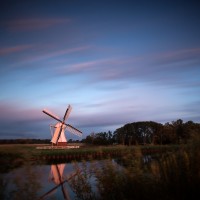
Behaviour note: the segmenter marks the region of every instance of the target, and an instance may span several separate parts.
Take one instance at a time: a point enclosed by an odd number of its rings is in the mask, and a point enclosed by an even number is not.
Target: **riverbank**
[[[58,149],[50,149],[51,145],[39,145],[41,147],[49,147],[46,149],[37,149],[38,144],[7,144],[5,145],[0,145],[0,172],[6,172],[27,163],[28,162],[33,164],[44,163],[55,163],[70,162],[75,160],[79,160],[79,161],[83,160],[100,159],[108,157],[120,157],[129,154],[135,154],[139,152],[143,154],[158,154],[168,151],[173,151],[177,149],[177,146],[124,146],[120,145],[104,146],[89,146],[82,144],[80,148]]]

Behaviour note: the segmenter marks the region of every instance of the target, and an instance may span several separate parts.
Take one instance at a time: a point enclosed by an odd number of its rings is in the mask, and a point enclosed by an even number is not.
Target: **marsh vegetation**
[[[175,151],[169,151],[164,153],[153,155],[148,155],[144,156],[138,148],[134,154],[130,152],[120,158],[115,160],[118,164],[118,165],[111,163],[113,162],[105,163],[100,167],[96,167],[92,166],[90,170],[85,173],[80,174],[71,181],[71,186],[74,190],[80,199],[150,199],[165,199],[163,200],[193,199],[199,196],[200,192],[200,143],[198,139],[185,146],[185,144]],[[92,186],[89,183],[89,178],[93,175],[96,179],[96,186],[98,190],[98,195],[95,195],[91,190]]]
[[[43,177],[44,173],[42,170],[43,167],[58,164],[66,159],[58,159],[64,156],[74,154],[73,159],[65,166],[70,166],[71,172],[77,174],[69,179],[67,179],[68,175],[63,176],[63,180],[67,186],[69,193],[72,199],[96,199],[100,200],[105,199],[162,199],[166,200],[191,199],[199,195],[200,191],[200,139],[197,137],[185,144],[181,144],[177,146],[159,146],[155,147],[149,146],[128,147],[123,146],[105,147],[98,147],[69,150],[48,151],[36,150],[34,145],[1,146],[1,163],[7,164],[1,170],[0,182],[1,186],[0,194],[2,199],[21,199],[25,197],[28,199],[38,199],[47,190],[45,181],[48,182],[48,177]],[[13,175],[14,167],[18,167],[19,172],[17,177]],[[55,157],[55,159],[42,159],[46,156]],[[62,189],[60,189],[60,199],[65,199],[62,195]],[[45,196],[45,199],[52,199],[52,197]],[[13,167],[5,169],[9,164]],[[38,180],[38,176],[43,178]],[[99,155],[99,157],[94,156]]]

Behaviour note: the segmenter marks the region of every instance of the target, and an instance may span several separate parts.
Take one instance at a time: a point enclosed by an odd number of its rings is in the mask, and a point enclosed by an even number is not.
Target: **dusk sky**
[[[191,120],[200,124],[200,1],[156,0],[130,1],[92,0],[94,1],[80,0],[35,1],[6,0],[1,2],[0,9],[0,139],[29,138],[50,139],[49,123],[54,125],[55,121],[41,111],[45,108],[49,110],[62,118],[69,104],[72,106],[72,111],[67,122],[83,132],[82,139],[92,132],[114,131],[127,123],[142,121],[154,121],[162,124],[180,119],[185,122]],[[67,132],[67,138],[80,139]]]

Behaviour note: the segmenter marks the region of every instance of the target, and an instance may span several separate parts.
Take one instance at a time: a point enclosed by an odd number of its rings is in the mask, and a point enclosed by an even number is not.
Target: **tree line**
[[[0,144],[48,144],[50,143],[50,139],[0,139]]]
[[[50,139],[0,139],[0,144],[50,144]],[[69,143],[79,143],[82,141],[69,139],[68,142]]]
[[[192,121],[188,121],[184,123],[182,119],[178,119],[178,120],[170,122],[163,124],[151,121],[146,121],[129,123],[124,125],[124,126],[117,129],[112,133],[111,131],[105,132],[96,133],[92,133],[85,138],[82,142],[84,142],[88,144],[101,145],[119,144],[126,145],[138,145],[152,144],[156,145],[161,144],[177,144],[186,143],[192,138],[196,136],[200,136],[200,124]]]
[[[178,119],[178,120],[170,122],[163,124],[152,121],[146,121],[129,123],[117,129],[113,132],[110,131],[106,132],[92,133],[85,138],[80,141],[79,140],[75,140],[70,139],[67,143],[79,142],[88,144],[99,145],[111,145],[115,144],[130,145],[138,145],[152,144],[156,145],[161,144],[176,144],[187,143],[188,141],[196,136],[200,136],[200,123],[195,123],[192,121],[188,121],[184,123],[182,119]],[[50,139],[1,139],[0,144],[50,144]]]

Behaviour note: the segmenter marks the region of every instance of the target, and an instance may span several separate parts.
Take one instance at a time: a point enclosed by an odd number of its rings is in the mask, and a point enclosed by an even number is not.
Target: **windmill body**
[[[45,109],[42,111],[46,114],[56,120],[57,120],[57,123],[53,126],[49,126],[54,129],[51,141],[53,145],[63,146],[67,145],[67,140],[65,134],[65,130],[67,130],[72,133],[78,136],[82,136],[82,132],[79,130],[70,125],[65,123],[65,122],[69,116],[70,113],[72,109],[73,108],[69,105],[62,120],[58,117]]]
[[[66,126],[64,123],[63,127],[62,124],[63,123],[58,122],[54,127],[54,131],[53,136],[51,142],[54,144],[56,144],[56,141],[58,146],[62,146],[67,145],[67,140],[65,134]],[[62,130],[59,138],[58,137],[60,131],[62,125]],[[57,143],[57,138],[58,138],[58,142]]]

